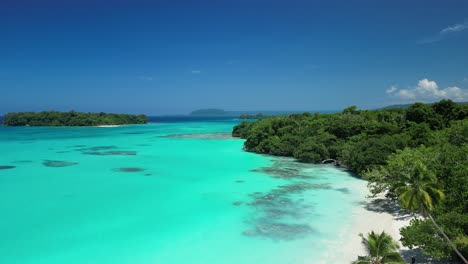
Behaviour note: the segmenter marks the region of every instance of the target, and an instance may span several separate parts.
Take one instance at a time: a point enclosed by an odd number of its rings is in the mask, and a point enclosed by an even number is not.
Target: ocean
[[[203,263],[247,264],[324,263],[331,254],[339,254],[339,249],[335,249],[352,223],[349,214],[354,207],[365,199],[366,182],[355,177],[345,170],[328,165],[302,164],[291,159],[256,154],[243,151],[243,140],[230,137],[231,128],[240,121],[235,118],[171,118],[150,119],[156,123],[106,128],[90,127],[0,127],[0,263],[30,264],[83,263],[115,264],[138,263],[188,264]]]

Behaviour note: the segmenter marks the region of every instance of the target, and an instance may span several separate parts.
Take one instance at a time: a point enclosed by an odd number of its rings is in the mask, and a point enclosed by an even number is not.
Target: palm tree
[[[424,217],[430,219],[435,227],[453,249],[463,262],[467,264],[468,262],[451,241],[439,225],[436,223],[431,214],[435,206],[441,202],[445,197],[445,195],[437,184],[437,177],[421,162],[416,162],[412,174],[406,182],[396,189],[399,200],[403,207],[411,211],[418,212]]]
[[[358,260],[354,261],[353,264],[393,264],[406,263],[398,251],[399,245],[392,238],[392,237],[384,232],[378,234],[373,231],[368,234],[366,239],[362,233],[358,235],[362,237],[362,241],[369,255],[362,257],[358,257]]]

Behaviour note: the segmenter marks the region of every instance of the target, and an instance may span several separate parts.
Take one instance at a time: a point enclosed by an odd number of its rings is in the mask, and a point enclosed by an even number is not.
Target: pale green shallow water
[[[105,128],[44,128],[30,127],[14,128],[0,127],[0,166],[17,166],[13,169],[0,169],[0,263],[36,264],[75,263],[162,263],[166,264],[191,263],[266,263],[273,264],[326,262],[326,256],[339,239],[339,232],[349,227],[351,220],[347,216],[355,205],[363,199],[364,182],[335,167],[294,163],[290,160],[242,152],[243,141],[236,139],[205,139],[214,135],[202,135],[197,138],[164,136],[176,134],[219,132],[230,132],[235,122],[195,122],[167,123]],[[48,165],[71,165],[60,167],[44,166],[46,160],[71,162],[59,164],[55,162]],[[134,172],[120,172],[117,168],[140,168],[145,170]]]

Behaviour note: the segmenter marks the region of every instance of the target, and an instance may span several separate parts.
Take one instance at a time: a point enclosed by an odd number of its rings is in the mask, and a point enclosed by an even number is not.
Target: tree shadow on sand
[[[430,256],[424,255],[421,249],[416,248],[414,249],[410,249],[400,250],[401,254],[408,263],[411,263],[412,258],[414,257],[416,261],[415,263],[422,264],[455,264],[459,262],[450,261],[449,259],[441,259],[439,260],[431,258]]]
[[[411,213],[408,211],[404,209],[402,209],[398,202],[399,201],[383,198],[376,198],[378,199],[374,199],[367,201],[362,202],[363,205],[366,210],[379,213],[388,213],[392,215],[396,220],[409,220],[415,216],[415,214]]]

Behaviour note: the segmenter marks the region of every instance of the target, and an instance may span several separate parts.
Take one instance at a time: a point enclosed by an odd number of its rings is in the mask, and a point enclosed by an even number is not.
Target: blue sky
[[[125,112],[155,114],[178,114],[201,108],[214,107],[229,110],[335,110],[351,105],[367,108],[417,101],[429,102],[445,98],[468,102],[468,1],[272,1],[86,1],[37,1],[1,0],[0,6],[0,113],[11,111],[64,110]]]

